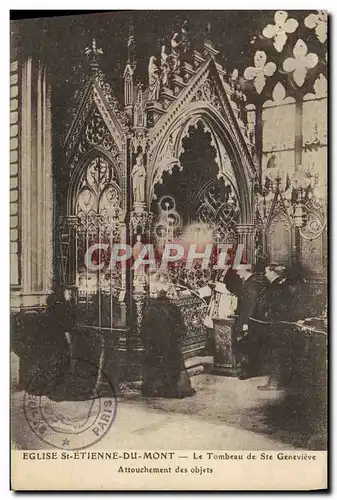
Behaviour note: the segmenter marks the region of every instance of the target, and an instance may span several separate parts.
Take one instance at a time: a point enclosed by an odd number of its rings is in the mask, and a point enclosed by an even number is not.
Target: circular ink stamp
[[[102,439],[109,431],[116,415],[117,400],[114,388],[106,375],[100,371],[99,382],[97,384],[97,367],[86,361],[76,360],[75,366],[71,372],[62,369],[62,364],[54,365],[43,371],[39,370],[31,380],[24,397],[24,413],[27,421],[34,434],[48,445],[61,449],[78,450],[91,446]]]

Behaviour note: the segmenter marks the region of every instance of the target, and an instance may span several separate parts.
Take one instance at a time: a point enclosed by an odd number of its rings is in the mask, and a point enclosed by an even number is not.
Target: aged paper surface
[[[120,11],[11,21],[10,109],[11,387],[11,485],[13,490],[316,490],[327,488],[327,61],[328,16],[326,11],[279,11]]]

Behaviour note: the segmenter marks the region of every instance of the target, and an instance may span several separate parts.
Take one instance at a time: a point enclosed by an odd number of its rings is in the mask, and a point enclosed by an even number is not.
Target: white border
[[[27,9],[27,0],[3,0],[0,10],[0,25],[2,69],[1,86],[1,131],[2,153],[1,160],[2,173],[0,187],[0,210],[2,226],[2,244],[0,248],[0,261],[2,265],[1,278],[1,298],[0,302],[1,312],[1,348],[2,358],[0,363],[1,399],[0,454],[0,489],[1,499],[10,497],[13,493],[9,493],[9,438],[8,434],[9,424],[9,280],[9,244],[7,238],[9,234],[9,129],[8,125],[9,109],[9,73],[8,69],[9,39],[9,9]],[[136,0],[124,0],[120,2],[101,0],[94,3],[86,0],[80,0],[69,2],[69,0],[48,0],[48,8],[86,10],[97,9],[109,10],[119,8],[137,10],[159,9],[159,7],[170,10],[195,10],[196,6],[199,10],[222,10],[234,8],[234,3],[209,0],[205,2],[198,2],[194,0],[170,0],[166,5],[153,0],[140,2]],[[330,240],[333,246],[330,252],[330,268],[331,290],[337,283],[337,265],[332,266],[332,262],[337,262],[337,245],[335,244],[337,219],[337,175],[333,175],[335,168],[333,145],[337,144],[336,128],[331,127],[329,140],[331,145],[330,166],[331,219]],[[274,1],[274,9],[270,0],[259,1],[253,3],[243,0],[235,6],[239,10],[261,9],[266,10],[288,9],[292,10],[325,9],[332,15],[337,11],[335,1],[329,0],[322,5],[304,0],[298,1],[283,1],[281,6]],[[333,102],[331,96],[336,84],[335,68],[331,68],[330,99],[330,124],[336,116],[336,98]],[[337,342],[335,340],[331,357],[331,373],[333,381],[331,420],[335,409],[335,372],[334,368],[336,357]],[[43,9],[47,6],[45,0],[34,0],[29,2],[30,9]],[[330,39],[330,54],[336,54],[336,36]],[[336,293],[331,302],[331,312],[337,310]],[[336,471],[336,460],[333,460],[330,483]],[[331,444],[335,450],[336,441],[334,432]],[[62,494],[62,498],[70,498],[70,494]],[[44,494],[38,494],[39,498],[47,496]],[[331,337],[335,333],[331,326]],[[332,31],[333,25],[331,21],[330,30]]]

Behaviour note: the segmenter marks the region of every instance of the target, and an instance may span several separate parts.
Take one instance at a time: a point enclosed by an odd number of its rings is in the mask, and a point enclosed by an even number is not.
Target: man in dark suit
[[[256,349],[256,327],[250,318],[260,318],[259,307],[261,295],[266,284],[264,279],[260,276],[252,272],[250,264],[239,264],[235,269],[237,274],[242,281],[242,285],[238,299],[238,315],[236,323],[236,327],[239,355],[242,368],[241,379],[245,379],[252,376],[257,359],[255,359],[257,354]]]
[[[258,387],[259,390],[276,390],[282,388],[283,382],[283,377],[281,368],[282,363],[286,361],[287,353],[290,347],[292,336],[288,338],[286,325],[279,322],[290,321],[293,319],[292,313],[293,309],[293,300],[286,274],[286,270],[284,266],[276,263],[271,263],[265,270],[265,275],[268,281],[268,285],[265,289],[260,303],[261,319],[266,322],[267,326],[265,326],[266,332],[265,338],[267,350],[267,367],[269,374],[268,384]]]

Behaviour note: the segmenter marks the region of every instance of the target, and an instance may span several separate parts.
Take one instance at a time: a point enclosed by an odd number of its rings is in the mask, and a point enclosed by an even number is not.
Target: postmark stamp
[[[72,372],[64,372],[59,365],[47,370],[39,370],[32,378],[24,397],[24,415],[33,433],[47,445],[61,449],[78,450],[86,448],[93,445],[102,439],[109,431],[116,415],[117,405],[117,400],[114,388],[107,375],[101,372],[99,384],[93,382],[93,364],[79,359]]]

